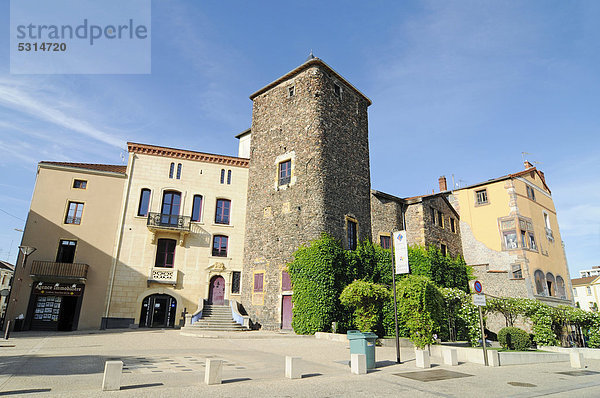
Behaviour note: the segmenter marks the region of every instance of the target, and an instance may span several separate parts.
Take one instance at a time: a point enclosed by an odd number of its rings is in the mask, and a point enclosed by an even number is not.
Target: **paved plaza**
[[[583,370],[572,369],[568,362],[488,368],[478,364],[462,363],[454,367],[443,365],[440,358],[432,358],[433,368],[426,370],[416,369],[412,350],[403,347],[401,355],[404,362],[399,365],[395,363],[395,348],[378,346],[376,353],[378,368],[365,375],[351,375],[348,363],[350,355],[347,343],[315,339],[311,336],[262,332],[214,333],[199,337],[181,335],[178,330],[128,330],[60,333],[14,333],[9,340],[0,340],[0,396],[58,396],[62,397],[89,396],[183,397],[194,396],[235,397],[256,396],[279,397],[376,397],[399,396],[422,397],[600,397],[600,361],[587,361],[588,367]],[[108,360],[120,360],[124,362],[121,391],[101,392],[104,364]],[[210,386],[203,384],[206,358],[223,360],[223,384]],[[302,379],[292,380],[284,378],[285,357],[289,355],[302,357]]]

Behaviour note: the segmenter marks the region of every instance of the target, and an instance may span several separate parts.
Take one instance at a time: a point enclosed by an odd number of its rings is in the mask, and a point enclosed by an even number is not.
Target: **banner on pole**
[[[393,240],[395,260],[395,274],[405,274],[409,273],[408,254],[406,231],[397,231],[393,233]]]

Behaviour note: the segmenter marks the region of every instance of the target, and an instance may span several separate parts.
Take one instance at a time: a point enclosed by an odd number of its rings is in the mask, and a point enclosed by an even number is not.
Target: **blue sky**
[[[238,153],[235,135],[251,125],[251,93],[302,63],[311,49],[374,101],[369,110],[372,187],[402,197],[432,192],[440,175],[469,184],[522,170],[522,151],[545,173],[554,198],[571,273],[600,264],[596,254],[600,252],[600,76],[599,71],[600,1],[500,1],[304,2],[294,5],[283,2],[206,2],[171,0],[152,0],[152,73],[148,75],[10,75],[9,70],[8,1],[0,6],[0,26],[5,27],[0,38],[0,174],[0,258],[14,263],[21,234],[14,230],[24,226],[34,184],[37,161],[47,160],[121,164],[127,140],[232,155]]]

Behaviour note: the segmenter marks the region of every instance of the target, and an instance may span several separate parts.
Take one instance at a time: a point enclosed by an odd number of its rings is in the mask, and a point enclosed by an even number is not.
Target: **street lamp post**
[[[27,259],[29,255],[36,251],[36,248],[31,246],[21,245],[19,248],[23,256],[22,263],[22,267],[25,268]],[[18,266],[15,267],[13,278],[13,282],[11,288],[8,298],[7,305],[4,316],[5,319],[8,312],[9,308],[11,304],[11,299],[15,282],[16,275]],[[7,339],[9,338],[10,328],[10,319],[6,323],[4,338]],[[18,286],[20,287],[20,283]],[[18,278],[17,281],[18,283]]]

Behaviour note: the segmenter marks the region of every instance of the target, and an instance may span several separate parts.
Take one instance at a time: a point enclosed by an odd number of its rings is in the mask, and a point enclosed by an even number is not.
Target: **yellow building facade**
[[[494,296],[526,297],[540,300],[552,305],[565,304],[572,304],[572,292],[568,267],[559,229],[555,207],[543,173],[532,166],[529,162],[525,162],[525,170],[520,172],[455,190],[452,195],[452,202],[460,214],[460,226],[464,256],[467,264],[473,267],[476,278],[482,282],[485,293]]]
[[[120,219],[120,203],[126,179],[125,166],[72,163],[41,162],[38,167],[35,186],[21,244],[37,249],[27,258],[25,267],[21,266],[24,254],[19,255],[6,319],[12,320],[23,314],[24,320],[23,328],[27,330],[57,330],[98,329],[101,325],[101,315],[104,310],[107,291],[106,284],[110,274],[115,252],[114,242]]]
[[[248,159],[203,153],[128,142],[129,156],[127,171],[128,181],[123,192],[122,207],[122,218],[116,240],[117,249],[113,266],[113,274],[108,284],[108,299],[103,319],[103,328],[126,327],[130,324],[151,327],[170,327],[181,324],[183,312],[194,313],[204,302],[240,301],[241,276],[243,256],[248,170]]]

